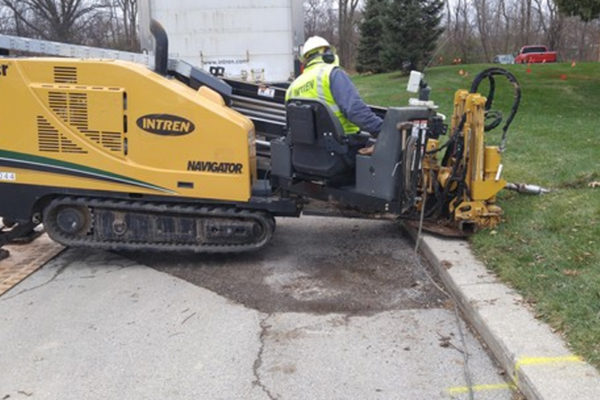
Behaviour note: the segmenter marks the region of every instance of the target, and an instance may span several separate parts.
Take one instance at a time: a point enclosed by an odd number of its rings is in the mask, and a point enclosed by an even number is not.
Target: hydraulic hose
[[[442,166],[451,166],[450,173],[445,186],[441,189],[438,182],[434,180],[435,195],[428,204],[423,203],[423,208],[427,208],[421,218],[437,220],[444,212],[452,201],[469,190],[465,183],[466,167],[463,162],[464,145],[462,141],[463,137],[462,132],[466,122],[466,114],[463,114],[459,122],[445,144],[434,150],[426,151],[425,154],[432,154],[447,149],[441,161]],[[474,78],[470,89],[470,93],[477,93],[481,82],[487,79],[489,83],[489,89],[485,106],[486,124],[484,128],[486,132],[493,130],[502,124],[503,118],[502,112],[492,108],[496,93],[496,83],[495,76],[503,76],[512,84],[514,91],[514,97],[510,112],[504,123],[500,147],[500,152],[505,150],[507,132],[514,119],[519,107],[521,98],[521,88],[515,76],[510,72],[501,68],[493,67],[483,71]],[[455,185],[454,190],[450,188]],[[452,158],[454,162],[450,164]]]
[[[502,153],[505,149],[507,132],[519,108],[521,97],[521,88],[515,76],[510,72],[502,68],[492,67],[481,72],[475,77],[472,83],[470,93],[477,93],[479,86],[486,77],[489,81],[490,87],[485,107],[486,113],[486,119],[493,118],[493,121],[485,126],[485,131],[489,131],[500,125],[503,117],[501,112],[491,109],[494,99],[496,87],[494,76],[504,76],[513,85],[514,91],[514,97],[512,106],[509,114],[502,128],[503,132],[499,149]]]

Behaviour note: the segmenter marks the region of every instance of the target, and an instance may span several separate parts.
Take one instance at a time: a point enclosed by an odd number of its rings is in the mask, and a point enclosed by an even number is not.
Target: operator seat
[[[353,178],[354,154],[349,153],[349,147],[341,123],[324,101],[316,99],[303,99],[291,98],[286,105],[287,115],[287,122],[291,144],[291,155],[292,165],[295,172],[309,177],[343,181]]]

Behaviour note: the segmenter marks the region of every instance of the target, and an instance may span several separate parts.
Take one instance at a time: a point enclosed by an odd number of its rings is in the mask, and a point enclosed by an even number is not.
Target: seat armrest
[[[354,135],[360,140],[364,140],[365,143],[374,138],[370,133],[366,132],[360,132]]]

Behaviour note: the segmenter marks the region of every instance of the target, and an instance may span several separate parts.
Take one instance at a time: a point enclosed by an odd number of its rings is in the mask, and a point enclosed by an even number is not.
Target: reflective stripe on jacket
[[[308,65],[300,76],[291,84],[286,93],[286,101],[291,98],[295,98],[318,99],[323,101],[328,105],[339,120],[341,124],[345,134],[354,134],[359,132],[361,129],[346,118],[337,105],[331,91],[330,84],[330,75],[336,65],[332,64],[328,64],[319,59]]]

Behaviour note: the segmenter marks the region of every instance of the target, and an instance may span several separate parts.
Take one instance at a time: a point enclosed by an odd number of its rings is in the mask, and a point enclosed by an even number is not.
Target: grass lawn
[[[523,91],[521,107],[508,134],[507,149],[503,156],[504,176],[509,182],[537,184],[552,189],[552,193],[540,196],[518,194],[504,190],[499,197],[499,203],[505,212],[504,222],[493,230],[480,231],[470,239],[473,249],[486,265],[521,293],[534,307],[538,316],[564,335],[574,352],[600,368],[600,189],[587,186],[591,181],[600,181],[600,63],[564,64],[560,63],[527,66],[512,65],[507,68],[517,76]],[[432,68],[425,73],[432,90],[432,96],[444,114],[451,115],[453,95],[456,89],[469,88],[474,75],[490,65],[470,65]],[[404,106],[411,95],[405,91],[407,79],[395,73],[367,76],[354,76],[354,80],[367,103],[387,106]],[[495,108],[506,110],[513,98],[509,87],[498,76]],[[492,143],[497,143],[501,132],[499,128],[488,135]],[[479,89],[486,95],[488,85],[482,84]]]

